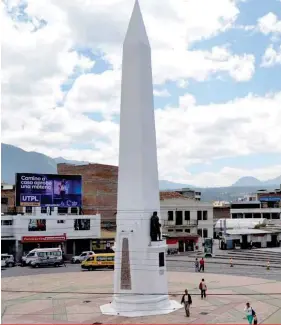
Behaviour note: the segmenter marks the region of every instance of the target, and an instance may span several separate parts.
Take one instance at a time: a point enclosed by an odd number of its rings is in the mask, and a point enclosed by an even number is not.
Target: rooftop
[[[160,194],[160,200],[175,199],[189,199],[187,198],[181,194],[177,192],[173,191],[161,191]]]

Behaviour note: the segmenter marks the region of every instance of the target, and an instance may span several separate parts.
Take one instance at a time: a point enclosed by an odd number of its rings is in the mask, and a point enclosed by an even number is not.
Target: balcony
[[[197,227],[198,225],[198,221],[196,220],[184,220],[181,224],[177,224],[173,219],[172,221],[164,220],[163,225],[164,228],[171,227],[183,228],[190,227]]]

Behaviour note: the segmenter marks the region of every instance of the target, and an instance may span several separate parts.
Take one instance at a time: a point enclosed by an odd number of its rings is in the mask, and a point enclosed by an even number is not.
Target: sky
[[[263,180],[281,176],[281,0],[139,0],[151,47],[154,88],[155,121],[157,137],[159,179],[199,186],[229,186],[242,176],[253,176]],[[28,151],[36,151],[54,157],[118,165],[118,155],[121,69],[122,45],[134,3],[134,0],[4,0],[1,5],[2,41],[2,142],[14,145]]]

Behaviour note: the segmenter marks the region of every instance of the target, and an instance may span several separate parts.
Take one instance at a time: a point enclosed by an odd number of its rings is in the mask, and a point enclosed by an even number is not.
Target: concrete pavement
[[[17,323],[48,323],[52,324],[69,323],[77,323],[92,324],[96,322],[116,324],[124,323],[128,324],[133,323],[183,323],[219,324],[225,323],[247,324],[243,310],[244,304],[249,301],[257,313],[260,324],[278,324],[279,316],[279,311],[281,307],[281,282],[270,280],[226,275],[204,274],[208,289],[208,295],[206,300],[202,300],[198,295],[198,286],[203,274],[196,273],[174,272],[168,272],[169,284],[169,290],[173,299],[180,301],[183,290],[187,288],[193,296],[193,304],[190,318],[185,318],[183,309],[168,315],[137,318],[129,318],[106,316],[100,313],[99,306],[111,302],[113,283],[113,271],[96,271],[92,272],[75,272],[25,276],[2,279],[2,323],[8,324]],[[28,292],[5,292],[10,291],[30,291]]]

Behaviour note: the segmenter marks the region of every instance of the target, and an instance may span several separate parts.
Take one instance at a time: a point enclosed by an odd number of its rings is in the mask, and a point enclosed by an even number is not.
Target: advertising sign
[[[22,238],[22,242],[26,242],[24,243],[30,242],[28,243],[35,242],[53,242],[66,241],[66,235],[61,235],[57,236],[23,236]]]
[[[66,175],[44,174],[17,173],[16,176],[16,206],[60,207],[81,207],[82,199],[82,177],[79,175]]]

